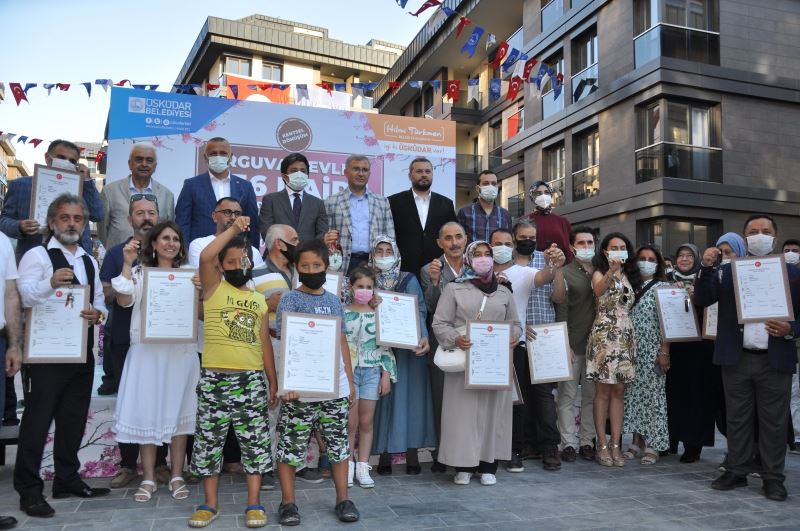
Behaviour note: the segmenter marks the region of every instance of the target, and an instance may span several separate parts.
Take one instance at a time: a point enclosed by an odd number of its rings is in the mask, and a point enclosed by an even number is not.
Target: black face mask
[[[241,287],[247,283],[248,281],[252,279],[252,269],[248,269],[247,273],[244,273],[241,269],[237,269],[231,270],[224,270],[223,272],[225,280],[230,284],[237,288]]]
[[[524,256],[531,256],[536,248],[536,240],[518,240],[516,243],[516,250],[518,254]]]
[[[288,248],[280,251],[290,264],[294,264],[294,258],[296,245],[291,244],[282,239],[279,240]]]
[[[326,271],[322,271],[317,273],[299,273],[298,276],[299,281],[306,287],[312,290],[316,290],[322,287],[325,283],[327,276]]]

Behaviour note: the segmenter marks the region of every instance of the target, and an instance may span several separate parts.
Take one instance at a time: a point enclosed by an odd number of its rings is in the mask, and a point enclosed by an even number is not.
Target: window
[[[524,127],[524,109],[520,108],[517,112],[507,118],[507,133],[506,138],[510,139],[517,135]]]
[[[589,30],[574,40],[572,44],[572,57],[571,68],[572,72],[577,72],[572,77],[573,102],[576,102],[597,90],[598,86],[598,39],[596,26]]]
[[[282,65],[273,63],[264,62],[262,65],[262,78],[265,80],[269,80],[277,82],[283,81],[282,76]]]
[[[719,65],[719,19],[718,0],[635,0],[634,9],[634,32],[635,64],[637,68],[660,56],[668,57]]]
[[[591,129],[575,136],[573,143],[573,168],[578,168],[577,172],[573,172],[573,201],[577,201],[592,197],[599,193],[599,133],[597,129]]]
[[[661,100],[636,108],[636,146],[637,182],[643,182],[662,177],[669,177],[717,182],[722,182],[722,159],[720,123],[720,106],[697,102]]]
[[[564,14],[564,5],[563,0],[541,0],[542,7],[541,10],[541,27],[543,31],[553,26],[558,19]]]
[[[554,88],[556,80],[548,77],[546,82],[542,84],[541,90],[542,92],[542,117],[545,119],[559,111],[564,109],[564,96],[562,90],[556,98]],[[564,61],[562,52],[557,53],[544,61],[556,74],[563,74],[564,70]]]
[[[422,117],[423,113],[422,104],[422,99],[423,98],[420,97],[416,98],[413,104],[413,116],[416,117]]]
[[[228,56],[225,59],[225,72],[229,74],[248,76],[250,76],[250,71],[251,63],[250,59]]]
[[[654,244],[661,249],[664,256],[675,258],[674,254],[679,246],[686,243],[692,243],[702,250],[714,245],[721,234],[721,221],[715,220],[668,218],[664,217],[637,221],[637,240]]]
[[[489,124],[488,137],[489,152],[488,155],[488,169],[492,170],[503,164],[504,162],[502,158],[502,121],[499,120]]]
[[[427,86],[423,94],[423,107],[425,114],[428,114],[432,109],[434,102],[434,90],[432,86]]]
[[[542,149],[542,156],[543,165],[542,172],[542,180],[548,183],[553,191],[553,204],[556,205],[562,204],[565,200],[564,192],[565,186],[565,148],[563,143],[562,143]]]

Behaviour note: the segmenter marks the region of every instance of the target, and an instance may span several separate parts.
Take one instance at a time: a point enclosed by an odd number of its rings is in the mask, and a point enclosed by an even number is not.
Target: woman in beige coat
[[[467,485],[472,475],[477,472],[483,485],[492,485],[496,483],[497,460],[510,460],[512,421],[512,402],[511,391],[465,389],[465,372],[445,372],[440,443],[438,461],[456,468],[455,484]],[[522,333],[511,290],[499,285],[493,271],[492,249],[486,241],[476,241],[468,246],[465,253],[465,270],[462,276],[446,286],[439,300],[432,327],[441,347],[447,349],[458,348],[466,350],[472,345],[465,335],[466,320],[512,321],[512,348]]]

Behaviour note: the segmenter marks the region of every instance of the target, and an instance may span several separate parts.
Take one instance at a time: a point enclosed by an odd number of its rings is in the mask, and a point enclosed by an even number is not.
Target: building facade
[[[17,178],[30,175],[30,171],[24,162],[16,157],[16,149],[7,135],[3,134],[0,137],[0,208],[5,197],[9,182]]]

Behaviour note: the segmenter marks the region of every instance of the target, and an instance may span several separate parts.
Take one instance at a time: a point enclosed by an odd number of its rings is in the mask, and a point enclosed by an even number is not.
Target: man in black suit
[[[722,251],[714,246],[704,251],[701,270],[694,288],[694,301],[705,308],[718,302],[718,325],[713,362],[721,366],[727,414],[728,463],[724,474],[712,482],[712,489],[729,490],[747,485],[747,473],[751,471],[754,441],[754,418],[758,417],[758,450],[761,460],[760,474],[763,481],[763,493],[769,500],[782,501],[786,499],[784,468],[786,451],[786,429],[790,412],[791,381],[797,360],[794,340],[800,336],[800,322],[796,319],[800,313],[800,269],[793,265],[787,265],[790,292],[794,309],[794,319],[790,321],[769,319],[763,322],[740,325],[738,321],[731,264],[717,265]],[[774,250],[778,225],[767,215],[753,215],[745,222],[744,233],[750,257],[766,256]],[[783,297],[783,293],[775,293],[774,297]]]
[[[446,222],[457,221],[452,200],[430,190],[433,180],[433,165],[427,158],[417,157],[411,162],[408,175],[411,182],[411,189],[388,197],[394,222],[397,243],[402,259],[402,270],[419,276],[422,267],[441,255],[441,250],[437,244],[439,230]]]

